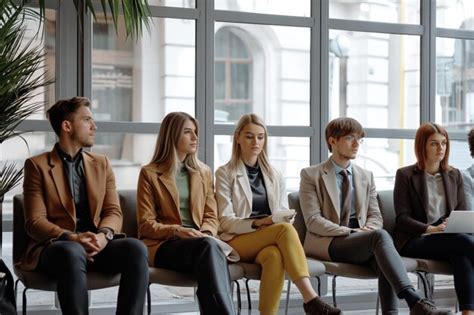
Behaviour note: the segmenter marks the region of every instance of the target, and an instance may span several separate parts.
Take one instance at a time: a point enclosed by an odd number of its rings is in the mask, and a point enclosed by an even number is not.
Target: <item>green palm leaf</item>
[[[9,191],[16,187],[20,182],[22,178],[23,172],[23,168],[18,168],[17,163],[11,163],[5,162],[0,168],[0,197],[2,197]]]

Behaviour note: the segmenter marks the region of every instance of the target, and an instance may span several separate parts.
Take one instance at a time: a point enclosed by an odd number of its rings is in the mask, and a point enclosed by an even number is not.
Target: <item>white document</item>
[[[294,218],[296,214],[296,212],[294,209],[290,209],[288,210],[282,210],[276,211],[272,213],[272,221],[275,223],[285,222],[289,222],[291,223]]]

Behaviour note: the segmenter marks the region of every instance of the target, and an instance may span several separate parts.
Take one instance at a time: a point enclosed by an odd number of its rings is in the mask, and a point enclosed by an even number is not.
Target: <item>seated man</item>
[[[97,128],[92,116],[89,99],[79,97],[75,97],[71,99],[58,101],[47,112],[52,127],[59,138],[52,151],[44,153],[26,160],[24,170],[25,227],[29,237],[29,243],[20,263],[20,268],[27,270],[37,270],[47,274],[57,281],[57,291],[62,313],[70,315],[77,314],[88,314],[88,299],[86,277],[87,271],[95,271],[121,274],[116,314],[142,314],[148,282],[147,250],[140,240],[122,237],[119,233],[122,226],[122,215],[115,186],[115,178],[108,160],[105,156],[84,151],[83,147],[92,147]]]
[[[383,314],[398,314],[398,298],[404,298],[410,307],[410,314],[450,314],[450,312],[438,311],[432,303],[422,298],[415,290],[408,278],[404,264],[395,248],[390,236],[383,228],[382,217],[378,206],[376,190],[372,173],[359,167],[350,161],[355,158],[365,133],[360,123],[351,118],[339,118],[330,122],[326,128],[325,136],[331,156],[328,160],[320,164],[303,169],[301,173],[300,192],[300,202],[308,232],[304,244],[305,251],[308,256],[323,260],[368,265],[379,275],[379,292]]]
[[[462,172],[464,185],[464,190],[466,198],[466,202],[467,210],[474,210],[474,164]],[[468,134],[468,141],[471,157],[474,157],[474,128],[472,128]]]

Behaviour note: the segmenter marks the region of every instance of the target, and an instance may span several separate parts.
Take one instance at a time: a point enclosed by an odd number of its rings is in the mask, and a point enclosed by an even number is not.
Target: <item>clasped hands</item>
[[[95,261],[93,257],[103,250],[106,246],[108,242],[105,237],[104,233],[95,233],[89,231],[75,234],[70,234],[67,238],[71,241],[75,241],[83,246],[87,254],[87,259],[92,262]]]

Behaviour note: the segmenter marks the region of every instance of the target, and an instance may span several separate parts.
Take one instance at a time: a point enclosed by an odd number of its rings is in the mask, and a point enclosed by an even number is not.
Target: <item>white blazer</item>
[[[221,239],[225,241],[229,241],[237,235],[257,231],[251,227],[253,220],[243,220],[249,217],[252,211],[252,193],[245,165],[242,161],[236,171],[236,176],[232,176],[230,171],[229,164],[219,167],[216,172],[216,198],[220,225],[218,234]],[[275,178],[269,178],[263,173],[263,178],[267,194],[269,206],[272,213],[279,210],[288,210],[288,203],[285,185],[282,176],[276,169],[272,168]]]

